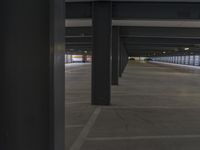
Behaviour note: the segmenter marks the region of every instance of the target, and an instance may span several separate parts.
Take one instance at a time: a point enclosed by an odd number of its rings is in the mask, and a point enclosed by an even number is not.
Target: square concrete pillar
[[[111,50],[112,30],[112,2],[100,1],[96,2],[93,2],[93,6],[92,10],[93,16],[93,49],[92,56],[93,54],[92,61],[92,104],[97,105],[108,105],[110,104],[111,94]]]
[[[119,27],[115,26],[112,29],[112,85],[118,85],[119,83],[118,84],[119,80],[119,58],[120,42]]]

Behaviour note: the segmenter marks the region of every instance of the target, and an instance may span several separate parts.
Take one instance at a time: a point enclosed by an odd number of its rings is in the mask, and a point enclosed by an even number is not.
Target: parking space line
[[[88,122],[87,123],[84,127],[80,134],[71,147],[70,150],[80,150],[80,149],[84,142],[86,138],[90,131],[90,130],[93,126],[97,118],[101,111],[101,107],[97,107],[91,116]]]
[[[104,109],[200,109],[199,105],[198,107],[191,106],[193,107],[187,106],[176,106],[178,107],[170,106],[112,106],[110,107],[101,107]]]
[[[86,140],[91,141],[106,141],[121,140],[142,140],[157,139],[173,139],[177,138],[181,139],[190,138],[200,138],[200,135],[164,135],[162,136],[141,136],[125,137],[94,137],[86,138]]]
[[[69,128],[80,128],[85,126],[83,125],[67,125],[64,127]]]

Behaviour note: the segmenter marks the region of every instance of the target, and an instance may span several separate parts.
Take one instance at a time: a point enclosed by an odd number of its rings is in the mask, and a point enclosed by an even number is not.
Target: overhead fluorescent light
[[[190,48],[184,48],[185,52],[186,51],[190,50]]]

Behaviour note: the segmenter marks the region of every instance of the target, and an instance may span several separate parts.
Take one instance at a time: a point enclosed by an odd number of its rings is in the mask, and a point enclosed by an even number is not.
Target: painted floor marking
[[[171,106],[112,106],[108,107],[101,107],[104,109],[200,109],[199,105],[198,107],[196,107],[190,106],[192,107],[188,106],[182,106],[184,107],[180,106],[175,107]]]
[[[93,126],[94,125],[97,118],[101,111],[101,107],[97,107],[93,113],[89,120],[83,129],[80,134],[71,147],[70,150],[80,150],[80,149],[84,142],[86,138],[90,131],[90,130]]]
[[[64,127],[69,128],[80,128],[85,126],[83,125],[67,125]]]
[[[177,138],[181,139],[190,138],[200,138],[200,135],[164,135],[162,136],[141,136],[125,137],[98,137],[86,138],[86,140],[93,141],[105,141],[120,140],[141,140],[156,139],[173,139]]]

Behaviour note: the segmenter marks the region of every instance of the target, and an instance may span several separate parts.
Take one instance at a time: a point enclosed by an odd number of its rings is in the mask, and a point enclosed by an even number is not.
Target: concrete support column
[[[128,62],[128,54],[123,43],[124,42],[120,42],[120,61],[119,59],[120,62],[119,77],[122,77],[122,75]]]
[[[123,73],[128,63],[128,54],[126,49],[124,49],[124,60]]]
[[[182,56],[180,54],[180,59],[179,64],[182,64]]]
[[[123,51],[124,51],[123,47],[123,43],[124,42],[120,41],[120,53],[119,66],[119,77],[122,77],[123,69],[123,63],[124,55]]]
[[[193,66],[195,66],[195,55],[193,55]]]
[[[200,67],[200,54],[199,56],[199,60],[198,63]]]
[[[0,9],[0,14],[2,22],[0,24],[0,31],[1,35],[0,44],[1,53],[0,58],[1,69],[0,74],[0,100],[1,98],[0,103],[0,119],[1,117],[0,122],[1,122],[0,125],[0,149],[5,149],[6,138],[5,125],[5,101],[3,96],[4,92],[3,90],[4,86],[3,84],[4,80],[3,77],[4,77],[3,73],[4,59],[3,61],[4,57],[4,53],[3,48],[4,48],[3,44],[4,42],[4,38],[3,38],[5,35],[3,27],[4,29],[4,19],[7,16],[3,15],[3,12],[4,6],[1,2]]]
[[[186,63],[186,54],[184,57],[184,66]]]
[[[112,34],[112,85],[118,85],[119,79],[118,80],[119,76],[119,57],[120,43],[119,28],[120,27],[115,26],[117,27],[113,27]]]
[[[0,150],[64,150],[64,135],[65,131],[64,122],[64,71],[64,24],[65,4],[63,0],[49,0],[45,1],[39,0],[26,1],[18,0],[2,0],[1,4],[4,10],[1,16],[4,31],[1,35],[2,39],[1,57],[1,74],[2,78],[1,87],[2,116],[1,121]]]
[[[92,9],[93,15],[93,47],[92,68],[92,104],[97,105],[108,105],[110,104],[111,94],[111,50],[112,30],[112,2],[100,1],[96,1],[98,2],[93,2],[93,11]]]
[[[122,42],[120,40],[120,44],[119,57],[119,77],[122,77],[122,62],[123,58],[122,51]]]

